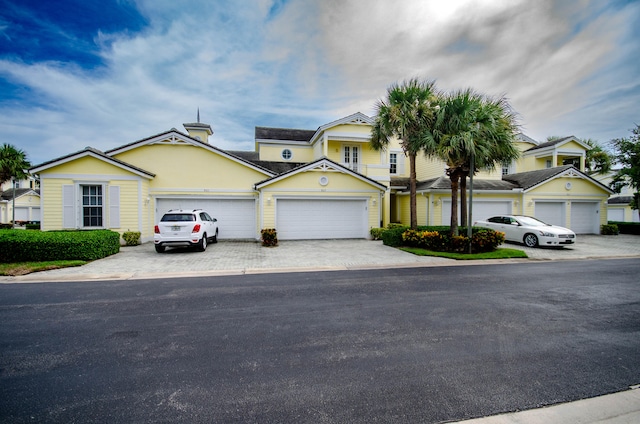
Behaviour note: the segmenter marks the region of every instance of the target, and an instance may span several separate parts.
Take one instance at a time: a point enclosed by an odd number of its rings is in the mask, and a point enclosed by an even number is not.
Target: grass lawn
[[[492,252],[469,254],[446,252],[431,251],[425,249],[409,247],[400,247],[401,250],[420,256],[429,256],[440,257],[459,260],[497,259],[522,258],[526,258],[528,257],[525,252],[516,249],[500,248]]]
[[[5,263],[0,263],[0,275],[7,276],[13,276],[24,275],[35,272],[70,267],[80,266],[86,264],[86,261],[76,260],[63,260],[59,261],[35,262]]]

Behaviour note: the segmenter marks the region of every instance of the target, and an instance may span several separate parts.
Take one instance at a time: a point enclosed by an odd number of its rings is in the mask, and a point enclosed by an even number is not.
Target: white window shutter
[[[120,186],[109,186],[109,228],[120,228]]]
[[[62,185],[62,196],[63,228],[76,228],[75,215],[75,185]]]
[[[397,154],[397,174],[400,175],[404,175],[405,173],[405,157],[404,153],[401,152]]]

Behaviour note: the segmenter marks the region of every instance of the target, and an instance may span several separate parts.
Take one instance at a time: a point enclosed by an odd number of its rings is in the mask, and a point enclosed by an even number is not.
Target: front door
[[[360,146],[353,146],[346,145],[344,148],[344,162],[345,166],[354,171],[359,172],[360,150]]]

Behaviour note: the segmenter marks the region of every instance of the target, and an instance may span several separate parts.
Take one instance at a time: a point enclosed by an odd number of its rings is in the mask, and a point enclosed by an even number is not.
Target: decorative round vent
[[[566,190],[570,190],[572,187],[572,186],[571,182],[567,182],[565,185]]]
[[[324,176],[323,176],[319,178],[319,184],[323,186],[326,186],[328,183],[329,182],[328,177]]]

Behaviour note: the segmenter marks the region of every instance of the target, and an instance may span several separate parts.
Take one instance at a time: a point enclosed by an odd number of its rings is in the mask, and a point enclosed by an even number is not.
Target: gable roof
[[[525,151],[525,153],[528,152],[559,146],[568,142],[572,141],[577,143],[587,150],[591,148],[590,147],[578,139],[574,136],[569,136],[567,137],[561,138],[554,140],[545,142],[531,148]]]
[[[526,191],[530,190],[543,183],[558,177],[571,176],[581,178],[589,181],[612,194],[614,191],[571,165],[562,166],[531,171],[513,174],[503,175],[502,179],[511,182]]]
[[[35,190],[30,188],[19,188],[17,189],[10,189],[0,192],[0,199],[4,201],[12,201],[15,195],[16,199],[25,195],[30,194],[40,196],[40,190],[38,189]]]
[[[235,155],[199,139],[193,138],[188,135],[181,132],[174,128],[170,130],[153,136],[151,136],[104,152],[108,155],[115,155],[147,145],[166,143],[166,140],[174,144],[184,143],[203,148],[258,171],[269,176],[273,175],[273,171],[247,160],[240,156]]]
[[[97,149],[90,147],[88,147],[83,150],[55,159],[33,167],[28,170],[32,173],[37,173],[62,164],[85,157],[93,157],[115,166],[121,168],[148,179],[155,177],[155,174],[132,165],[118,159],[112,157]]]
[[[305,172],[314,169],[321,169],[331,171],[336,171],[341,173],[348,174],[358,179],[374,186],[383,191],[386,191],[386,186],[372,179],[343,166],[327,158],[322,158],[311,162],[307,163],[268,179],[259,182],[254,185],[254,189],[259,189],[265,186],[287,178],[298,173]]]
[[[319,139],[321,134],[325,131],[331,128],[342,125],[346,124],[359,125],[368,125],[370,126],[374,124],[374,119],[360,112],[357,112],[348,116],[331,122],[321,126],[317,129],[310,141],[312,144]]]

